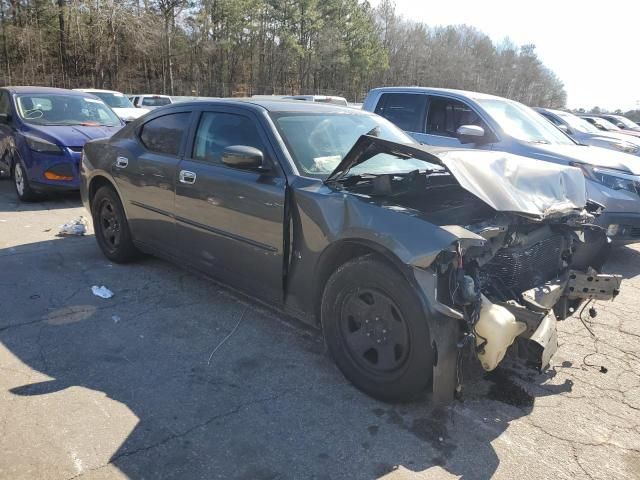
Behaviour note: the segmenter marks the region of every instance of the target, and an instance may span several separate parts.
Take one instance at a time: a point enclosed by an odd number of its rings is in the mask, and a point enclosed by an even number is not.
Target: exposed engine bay
[[[455,150],[439,152],[423,147],[403,147],[371,139],[369,145],[360,145],[359,160],[340,166],[335,180],[341,188],[383,208],[419,218],[455,234],[459,239],[440,251],[427,268],[421,268],[425,286],[433,284],[434,302],[438,311],[463,323],[457,348],[471,348],[486,371],[494,370],[517,338],[523,339],[526,363],[545,369],[557,347],[556,320],[568,318],[586,299],[609,300],[618,294],[622,276],[597,273],[604,263],[610,246],[605,231],[592,223],[599,210],[587,202],[582,174],[575,169],[561,166],[540,167],[539,162],[496,152],[465,151],[457,156]],[[417,170],[399,173],[362,173],[346,175],[350,167],[382,153],[400,158],[420,158],[446,168]],[[417,148],[425,148],[424,155]]]

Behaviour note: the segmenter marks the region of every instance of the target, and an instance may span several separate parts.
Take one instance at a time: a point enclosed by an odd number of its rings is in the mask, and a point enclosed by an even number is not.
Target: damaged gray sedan
[[[439,149],[421,146],[381,117],[352,109],[292,102],[219,100],[163,107],[123,128],[110,139],[88,143],[83,153],[81,190],[83,201],[92,214],[97,241],[104,254],[114,262],[132,261],[140,251],[161,256],[222,281],[322,329],[329,351],[343,374],[360,389],[382,400],[407,400],[431,388],[437,401],[450,400],[459,386],[461,359],[468,355],[476,356],[485,370],[495,369],[515,342],[521,360],[537,368],[545,368],[557,347],[556,322],[571,315],[585,299],[610,300],[618,293],[621,276],[598,274],[610,245],[602,229],[591,224],[599,208],[586,200],[583,173],[571,167],[546,164],[498,152]]]

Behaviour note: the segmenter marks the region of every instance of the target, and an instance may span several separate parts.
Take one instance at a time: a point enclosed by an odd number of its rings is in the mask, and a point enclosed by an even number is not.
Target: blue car
[[[0,87],[0,171],[12,176],[17,196],[23,201],[35,201],[47,192],[79,189],[79,166],[84,144],[90,140],[109,137],[124,125],[117,115],[100,99],[87,93],[55,88],[35,87]]]

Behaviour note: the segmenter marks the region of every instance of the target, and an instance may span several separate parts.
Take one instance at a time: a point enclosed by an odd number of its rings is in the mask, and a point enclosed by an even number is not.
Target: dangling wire
[[[583,313],[587,306],[591,303],[593,299],[589,299],[584,305],[580,311],[579,316],[579,318],[582,323],[587,330],[593,338],[596,338],[596,336],[592,329],[589,327],[583,317]]]

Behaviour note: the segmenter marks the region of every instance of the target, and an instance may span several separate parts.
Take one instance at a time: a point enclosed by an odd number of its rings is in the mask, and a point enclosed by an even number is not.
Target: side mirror
[[[566,125],[562,124],[557,125],[557,127],[562,131],[567,134],[569,134],[571,133],[569,129]]]
[[[8,124],[11,120],[11,115],[8,113],[0,113],[0,123]]]
[[[465,144],[468,143],[479,143],[485,136],[485,132],[483,128],[479,126],[473,125],[462,125],[457,129],[456,134],[461,143]]]
[[[622,129],[624,129],[627,127],[622,123],[620,122],[615,125]]]
[[[245,170],[268,171],[269,169],[264,162],[264,157],[263,152],[253,147],[240,145],[234,145],[225,148],[222,153],[222,163],[230,167]]]

